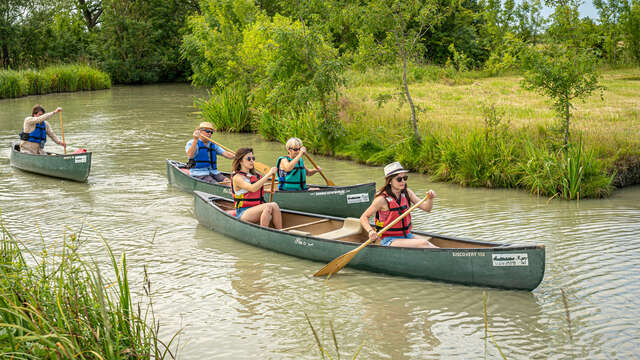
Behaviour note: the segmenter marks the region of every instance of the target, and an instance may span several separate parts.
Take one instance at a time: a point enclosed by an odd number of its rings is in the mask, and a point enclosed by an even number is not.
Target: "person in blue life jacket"
[[[204,136],[210,138],[214,131],[212,123],[206,122],[202,122],[193,134],[193,139],[188,141],[185,148],[187,156],[189,160],[188,165],[190,168],[190,175],[198,179],[213,183],[215,182],[229,184],[230,180],[218,171],[219,165],[217,159],[217,154],[229,159],[234,159],[234,154],[209,141]]]
[[[302,144],[302,140],[294,137],[287,140],[286,147],[288,154],[287,156],[282,156],[277,159],[276,167],[278,170],[278,189],[281,191],[289,191],[312,190],[307,187],[306,182],[307,176],[311,176],[321,171],[321,168],[311,170],[305,167],[302,157],[306,153],[306,149]]]
[[[375,241],[379,239],[377,232],[404,213],[411,205],[420,201],[413,191],[407,187],[408,172],[398,161],[384,166],[385,185],[379,189],[368,209],[361,215],[360,220],[361,225],[369,233],[369,238]],[[430,237],[421,236],[412,233],[411,214],[409,214],[381,235],[380,244],[384,246],[424,248],[433,248],[437,247],[430,242]],[[433,199],[436,195],[433,190],[428,190],[428,199],[417,208],[429,213],[433,206]],[[369,218],[375,215],[375,229],[370,225]]]
[[[45,113],[44,108],[40,105],[36,104],[32,109],[32,115],[25,118],[22,131],[20,134],[20,152],[43,155],[48,154],[43,150],[48,136],[57,144],[66,147],[66,143],[58,139],[48,122],[46,121],[54,115],[54,114],[62,112],[62,108],[58,107],[53,112]]]
[[[240,148],[236,153],[232,165],[232,176],[231,191],[235,206],[235,216],[241,220],[258,224],[267,228],[272,221],[275,228],[282,229],[282,217],[280,209],[277,203],[273,202],[265,203],[264,196],[264,186],[266,182],[270,181],[270,177],[275,175],[277,171],[275,167],[271,168],[269,172],[262,177],[256,172],[254,166],[256,160],[252,148]]]

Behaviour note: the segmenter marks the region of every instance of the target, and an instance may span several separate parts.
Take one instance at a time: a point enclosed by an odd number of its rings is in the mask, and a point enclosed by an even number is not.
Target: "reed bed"
[[[30,69],[17,71],[11,70],[0,70],[0,98],[12,98],[33,95],[39,95],[58,92],[66,92],[96,90],[110,88],[111,86],[111,80],[108,74],[87,65],[56,65],[37,70]]]
[[[107,281],[96,264],[85,262],[78,253],[79,242],[77,234],[65,235],[58,254],[53,253],[51,247],[43,249],[41,254],[35,254],[28,250],[8,232],[4,224],[0,224],[2,235],[0,246],[0,351],[4,359],[163,359],[174,358],[176,354],[169,349],[173,340],[165,343],[158,338],[159,323],[155,318],[150,300],[146,305],[132,302],[127,272],[127,264],[124,252],[118,263],[111,249],[105,244],[111,264],[109,271],[115,273],[115,281]],[[150,292],[150,284],[147,278],[144,288],[148,298]]]

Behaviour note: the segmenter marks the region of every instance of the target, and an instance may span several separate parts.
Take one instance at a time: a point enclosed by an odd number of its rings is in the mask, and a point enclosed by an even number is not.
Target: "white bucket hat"
[[[385,166],[384,169],[385,178],[400,173],[407,173],[410,171],[405,169],[404,169],[400,163],[398,162],[394,162]]]

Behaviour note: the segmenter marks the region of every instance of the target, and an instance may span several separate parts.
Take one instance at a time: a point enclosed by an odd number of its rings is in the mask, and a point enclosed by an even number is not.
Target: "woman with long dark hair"
[[[378,240],[377,232],[392,222],[410,208],[412,204],[420,201],[413,191],[407,187],[408,172],[398,161],[385,166],[384,170],[385,176],[385,185],[379,189],[372,203],[360,218],[360,222],[365,230],[369,232],[369,238],[374,241]],[[388,246],[427,248],[437,247],[430,242],[430,238],[412,234],[411,214],[409,214],[381,235],[381,245]],[[436,195],[433,190],[429,190],[427,199],[418,207],[424,211],[430,212],[433,205],[433,199]],[[369,218],[375,215],[375,229],[369,224]]]
[[[268,181],[270,176],[275,176],[277,170],[274,166],[263,178],[254,169],[255,157],[251,148],[240,148],[236,153],[232,165],[232,175],[231,190],[235,205],[236,217],[244,221],[257,223],[267,228],[272,221],[276,229],[282,229],[282,218],[279,206],[274,202],[266,203],[263,194],[263,186]]]

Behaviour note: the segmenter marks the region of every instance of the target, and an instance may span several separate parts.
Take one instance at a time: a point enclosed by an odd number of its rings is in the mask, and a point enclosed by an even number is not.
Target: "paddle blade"
[[[330,180],[327,180],[327,185],[332,186],[336,186],[334,182]]]
[[[262,174],[264,174],[268,173],[271,169],[271,167],[270,167],[265,164],[259,162],[255,162],[254,164],[254,168],[259,172]]]
[[[359,249],[355,249],[348,252],[336,258],[326,265],[312,276],[318,276],[331,275],[339,271],[346,266],[357,253]]]

